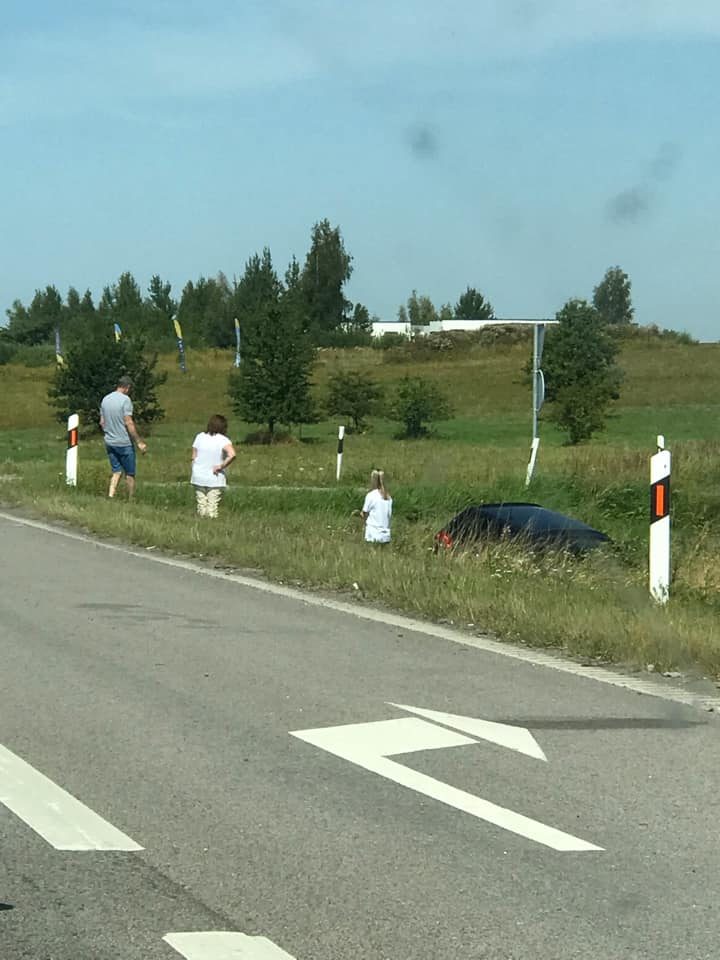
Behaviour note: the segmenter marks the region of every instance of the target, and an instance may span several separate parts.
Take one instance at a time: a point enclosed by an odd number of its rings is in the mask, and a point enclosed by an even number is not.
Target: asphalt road
[[[171,933],[217,931],[264,937],[298,960],[716,960],[720,941],[720,724],[715,715],[387,625],[378,624],[0,520],[0,746],[0,955],[3,960],[169,960],[183,955],[162,938]],[[406,786],[373,769],[378,754],[402,746],[403,737],[452,739],[449,727],[390,704],[401,704],[528,728],[548,762],[469,733],[465,744],[424,749],[380,762],[411,780]],[[62,788],[143,850],[59,850],[33,826],[43,803],[64,830],[63,810],[52,806],[53,784]],[[461,792],[603,849],[564,852],[450,805]],[[185,947],[190,960],[281,957],[266,941],[215,939]],[[403,719],[405,724],[335,732],[334,744],[360,743],[357,763],[291,732]],[[441,800],[418,792],[414,784],[440,783]],[[30,764],[25,781],[8,757]]]

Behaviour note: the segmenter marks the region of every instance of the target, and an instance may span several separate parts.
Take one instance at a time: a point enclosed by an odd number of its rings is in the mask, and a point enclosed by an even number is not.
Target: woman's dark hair
[[[227,420],[223,415],[216,414],[211,416],[208,422],[206,432],[211,435],[220,434],[226,434],[228,426],[227,424]]]

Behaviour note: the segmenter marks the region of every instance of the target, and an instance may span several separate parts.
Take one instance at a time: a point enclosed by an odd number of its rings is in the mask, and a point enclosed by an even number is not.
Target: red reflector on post
[[[670,512],[670,477],[667,476],[651,484],[651,524],[668,516]]]

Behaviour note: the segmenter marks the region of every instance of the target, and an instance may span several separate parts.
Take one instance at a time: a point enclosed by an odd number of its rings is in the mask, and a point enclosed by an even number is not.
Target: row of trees
[[[420,295],[414,289],[406,303],[398,308],[398,321],[416,327],[427,326],[436,321],[462,320],[471,321],[486,321],[495,319],[494,308],[480,291],[469,285],[453,306],[448,302],[437,308],[428,295]],[[607,325],[632,324],[634,312],[631,296],[631,283],[627,274],[619,267],[612,267],[607,270],[601,282],[593,290],[593,304]]]
[[[454,307],[449,303],[443,304],[439,309],[435,307],[430,297],[426,295],[418,295],[417,291],[413,290],[406,303],[398,308],[398,321],[404,324],[410,324],[414,327],[420,327],[427,326],[436,321],[465,320],[469,321],[494,319],[494,312],[492,306],[476,288],[468,286],[459,298]]]
[[[365,429],[369,415],[380,413],[404,423],[404,437],[425,436],[428,423],[451,416],[451,403],[434,382],[408,376],[385,398],[379,384],[367,370],[344,368],[330,377],[325,398],[319,404],[310,382],[317,349],[303,327],[299,289],[291,284],[283,288],[276,298],[263,304],[248,331],[245,354],[241,367],[230,374],[228,390],[235,412],[246,421],[264,425],[268,441],[273,441],[277,427],[317,422],[322,413],[339,417],[357,431]],[[553,403],[551,417],[567,432],[571,444],[584,440],[603,427],[610,402],[617,397],[623,375],[616,363],[618,341],[595,306],[583,300],[572,300],[557,314],[558,326],[549,332],[544,361],[548,400]],[[124,338],[118,343],[108,334],[79,340],[68,352],[65,364],[58,368],[48,396],[62,421],[70,410],[80,413],[84,423],[98,423],[98,398],[110,389],[124,372],[135,380],[134,398],[138,422],[148,424],[164,416],[157,400],[157,388],[167,376],[156,374],[157,354],[147,355],[142,338]]]
[[[5,341],[21,346],[52,343],[56,329],[60,330],[63,343],[67,344],[118,323],[124,335],[141,335],[150,343],[162,345],[173,338],[172,319],[179,320],[186,341],[199,346],[230,347],[234,341],[234,318],[238,318],[243,330],[254,322],[268,303],[277,302],[285,290],[292,290],[297,310],[302,316],[302,327],[315,343],[321,344],[341,335],[356,332],[368,334],[372,328],[370,313],[363,304],[350,302],[345,295],[345,286],[352,273],[352,258],[346,250],[340,229],[325,219],[315,224],[312,230],[310,248],[302,265],[293,257],[282,281],[278,276],[268,248],[250,258],[240,279],[229,280],[224,274],[187,282],[178,301],[173,297],[171,284],[154,275],[145,294],[131,272],[124,272],[116,282],[105,287],[97,305],[88,289],[83,295],[72,286],[64,299],[56,287],[50,286],[36,292],[29,306],[17,300],[7,311],[8,324],[0,333]]]
[[[306,354],[271,339],[263,358],[252,352],[242,371],[231,374],[228,390],[234,409],[243,419],[263,425],[268,429],[264,439],[273,440],[277,426],[316,422],[321,415],[339,416],[348,424],[348,431],[364,431],[369,415],[382,414],[403,424],[403,437],[426,436],[430,422],[450,417],[452,410],[447,398],[437,386],[420,378],[406,377],[387,396],[368,372],[350,369],[338,370],[330,379],[325,397],[319,399],[311,394],[309,376],[313,348]],[[168,376],[157,371],[157,353],[147,352],[142,337],[123,338],[117,343],[114,338],[91,337],[76,342],[69,351],[65,363],[58,367],[48,391],[48,398],[60,421],[65,421],[69,411],[79,412],[83,425],[99,427],[99,399],[112,389],[123,374],[131,375],[134,383],[133,398],[135,420],[146,426],[162,419],[165,412],[159,403],[157,392]],[[284,356],[284,367],[282,371],[266,360],[271,353]],[[287,315],[283,312],[278,316],[268,318],[276,328],[288,329],[284,324]]]
[[[243,329],[243,363],[230,376],[229,391],[236,412],[246,421],[265,425],[271,439],[278,427],[316,422],[319,413],[310,387],[318,341],[339,329],[366,329],[371,320],[362,304],[351,305],[341,292],[352,267],[339,231],[325,220],[314,227],[311,249],[302,268],[294,257],[281,281],[268,249],[250,258],[241,279],[233,285],[230,303]],[[91,336],[76,337],[68,349],[66,367],[59,369],[50,395],[61,419],[71,408],[96,418],[96,401],[104,377],[110,385],[120,372],[128,372],[145,386],[138,391],[139,420],[148,422],[161,416],[154,389],[158,381],[153,372],[156,357],[145,357],[145,338],[155,322],[167,329],[178,312],[184,324],[207,332],[218,315],[206,307],[218,293],[218,280],[187,285],[180,305],[173,301],[169,284],[154,276],[145,299],[130,276],[125,274],[118,284],[106,290],[97,309],[89,296],[71,298],[76,311],[106,322],[90,324]],[[603,425],[610,401],[618,395],[621,375],[615,363],[617,344],[608,329],[632,321],[629,278],[618,268],[611,268],[594,291],[593,304],[572,300],[558,313],[559,325],[548,337],[544,366],[548,401],[554,401],[553,415],[575,443],[585,439]],[[379,399],[379,388],[366,375],[356,371],[331,380],[327,412],[352,418],[358,430]],[[434,388],[416,383],[388,404],[385,411],[405,421],[407,435],[422,435],[426,420],[443,419],[450,406]],[[67,306],[49,289],[35,297],[36,310],[15,313],[15,335],[24,330],[27,337],[37,337],[37,326],[29,321],[41,319],[46,326]],[[492,307],[478,290],[469,287],[457,302],[453,315],[479,319],[492,319]],[[406,307],[409,321],[418,327],[432,320],[434,308],[430,300],[413,292]],[[216,331],[216,344],[228,347],[232,338],[230,316],[226,313],[224,326]],[[111,320],[124,323],[121,345],[114,345]],[[88,377],[82,370],[96,371]]]

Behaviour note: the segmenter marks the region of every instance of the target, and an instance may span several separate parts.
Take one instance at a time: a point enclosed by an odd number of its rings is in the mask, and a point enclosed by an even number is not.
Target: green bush
[[[361,330],[349,330],[337,329],[335,330],[318,331],[313,338],[315,345],[324,348],[344,348],[367,347],[373,344],[372,333]]]
[[[54,346],[47,344],[36,344],[18,346],[12,360],[13,363],[31,368],[48,366],[56,362],[56,358]]]
[[[643,326],[632,324],[621,324],[623,325],[608,326],[607,331],[612,337],[621,342],[632,341],[654,341],[685,345],[693,345],[699,342],[687,332],[661,328],[654,324]]]
[[[385,332],[379,337],[372,339],[372,347],[376,349],[385,350],[402,346],[408,341],[408,337],[404,334],[397,332]]]
[[[0,366],[12,362],[18,350],[17,345],[7,340],[0,340]]]
[[[145,345],[142,338],[123,337],[117,344],[110,332],[89,337],[69,348],[65,357],[65,364],[57,369],[48,391],[48,403],[55,411],[56,418],[62,423],[70,413],[78,413],[83,423],[99,427],[99,409],[102,398],[116,387],[120,376],[129,375],[134,384],[131,396],[133,403],[133,417],[137,423],[146,425],[163,418],[164,412],[158,403],[156,391],[158,386],[165,382],[167,374],[156,374],[157,353],[145,355]]]
[[[341,370],[331,376],[328,383],[328,394],[325,406],[328,414],[350,419],[354,430],[360,431],[365,428],[367,418],[376,408],[381,392],[379,385],[367,372],[352,370]]]
[[[400,436],[404,438],[420,438],[429,435],[428,424],[433,421],[447,419],[453,414],[448,400],[437,385],[421,378],[406,377],[399,385],[390,406],[389,415],[403,424],[404,429]]]

